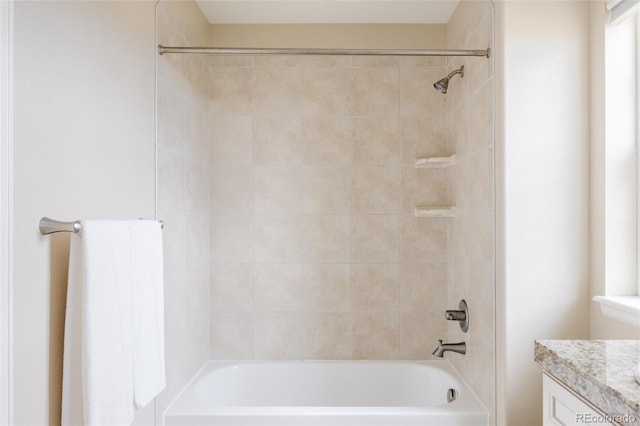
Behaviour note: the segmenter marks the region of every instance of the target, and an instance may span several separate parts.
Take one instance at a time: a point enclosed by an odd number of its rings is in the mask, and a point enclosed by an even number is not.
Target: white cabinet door
[[[563,385],[555,379],[545,373],[543,376],[543,426],[575,426],[596,425],[600,426],[607,425],[613,426],[612,423],[605,422],[606,416],[586,401]]]

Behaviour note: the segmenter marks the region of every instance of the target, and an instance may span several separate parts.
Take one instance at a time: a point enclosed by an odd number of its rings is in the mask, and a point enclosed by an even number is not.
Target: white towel
[[[63,375],[62,425],[129,425],[133,420],[135,407],[142,406],[153,398],[164,386],[163,302],[162,297],[162,248],[159,224],[151,225],[151,221],[83,221],[81,235],[72,235],[69,270]]]
[[[63,369],[62,414],[61,424],[66,426],[71,425],[80,425],[84,424],[82,389],[82,333],[83,275],[83,255],[80,238],[72,234],[70,245],[69,268],[64,340]]]
[[[164,329],[163,268],[162,232],[160,225],[157,221],[137,221],[130,226],[133,257],[134,295],[134,399],[136,408],[140,408],[146,405],[165,388]]]

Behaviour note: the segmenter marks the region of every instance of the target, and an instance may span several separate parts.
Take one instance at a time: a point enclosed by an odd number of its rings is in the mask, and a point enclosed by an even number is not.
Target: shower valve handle
[[[463,332],[467,333],[469,326],[469,312],[467,304],[464,299],[459,302],[458,310],[447,310],[445,313],[445,319],[452,321],[458,321]]]
[[[445,318],[448,320],[455,321],[465,321],[466,319],[466,315],[465,311],[457,310],[447,310],[445,314]]]

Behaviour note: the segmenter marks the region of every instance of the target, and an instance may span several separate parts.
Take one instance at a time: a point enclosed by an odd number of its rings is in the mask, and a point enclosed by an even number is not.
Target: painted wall
[[[154,216],[154,66],[155,58],[154,25],[154,6],[152,2],[15,2],[14,53],[14,169],[13,336],[13,403],[14,425],[59,424],[62,364],[62,345],[69,235],[41,236],[38,231],[38,220],[43,216],[64,220],[99,218],[120,219]],[[153,423],[153,406],[138,412],[137,422]]]
[[[532,1],[512,2],[496,2],[496,96],[497,245],[498,355],[498,421],[500,425],[541,424],[541,369],[533,360],[533,340],[538,339],[576,339],[589,337],[589,72],[589,3],[578,1]]]
[[[493,58],[448,58],[448,72],[465,65],[465,76],[461,79],[455,77],[451,82],[447,98],[447,117],[450,142],[456,153],[456,166],[452,168],[455,195],[456,217],[452,223],[453,230],[450,245],[448,302],[446,307],[435,307],[437,316],[442,320],[444,309],[457,309],[460,300],[465,299],[469,306],[471,323],[467,334],[463,333],[457,323],[447,321],[449,342],[466,341],[468,350],[464,357],[451,353],[444,356],[450,359],[490,412],[491,424],[495,424],[495,306],[494,167]],[[447,47],[455,49],[493,49],[493,5],[487,1],[463,2],[459,4],[447,26]]]
[[[400,48],[415,49],[442,48],[446,43],[446,25],[440,24],[401,24],[306,24],[302,25],[290,24],[279,25],[275,24],[261,25],[256,24],[234,25],[226,25],[216,24],[211,26],[211,45],[221,47],[258,47],[323,48],[360,48],[385,49]]]

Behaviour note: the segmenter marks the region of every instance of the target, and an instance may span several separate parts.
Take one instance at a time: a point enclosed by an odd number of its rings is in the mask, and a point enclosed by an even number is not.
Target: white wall
[[[38,220],[44,215],[63,220],[98,218],[150,218],[154,216],[154,77],[155,43],[153,2],[15,2],[14,193],[14,346],[14,424],[58,424],[60,411],[62,337],[65,299],[68,235],[43,237],[38,233]],[[137,421],[153,422],[153,406],[141,413]]]
[[[560,339],[587,338],[589,330],[589,173],[589,99],[588,2],[576,1],[496,2],[497,161],[498,267],[498,365],[504,367],[499,373],[498,424],[541,424],[541,370],[533,360],[533,340],[538,339]]]

